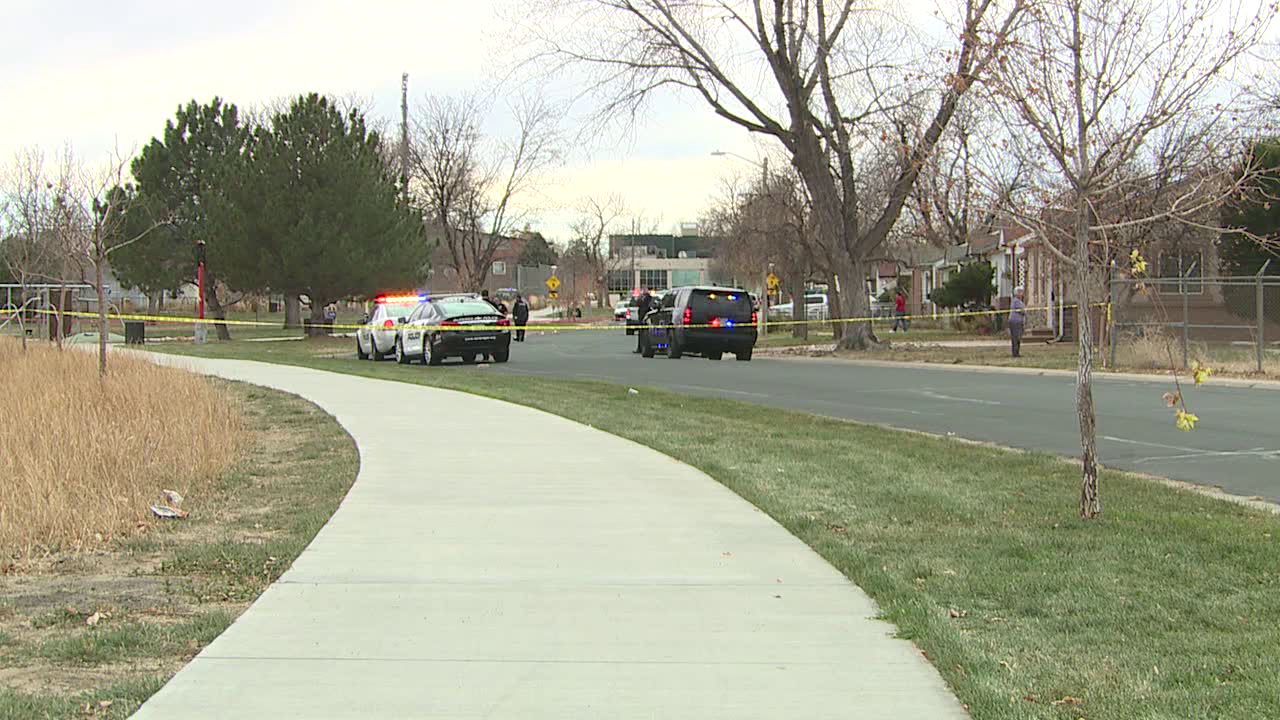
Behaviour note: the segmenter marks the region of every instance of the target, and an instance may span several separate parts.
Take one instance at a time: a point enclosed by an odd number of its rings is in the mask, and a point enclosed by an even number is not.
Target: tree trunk
[[[284,301],[284,309],[285,313],[284,328],[287,329],[300,328],[302,324],[301,321],[301,304],[298,295],[286,295]]]
[[[231,340],[229,328],[226,324],[226,312],[218,296],[216,279],[213,273],[209,271],[206,264],[205,277],[206,289],[205,296],[206,304],[210,313],[214,319],[223,322],[216,322],[214,326],[219,340],[227,341]]]
[[[796,272],[791,275],[789,285],[791,289],[792,303],[792,333],[794,338],[801,339],[808,339],[807,305],[805,301],[804,273]]]
[[[311,294],[310,318],[311,325],[307,336],[316,337],[327,334],[324,330],[327,321],[325,315],[325,310],[327,303],[314,294]]]
[[[1082,449],[1082,480],[1080,502],[1080,516],[1085,519],[1092,519],[1100,516],[1102,511],[1098,483],[1098,472],[1096,446],[1096,422],[1092,389],[1092,375],[1094,352],[1089,287],[1089,236],[1090,216],[1086,206],[1082,205],[1078,212],[1076,232],[1076,258],[1078,361],[1076,402]]]
[[[160,298],[163,294],[163,291],[149,293],[147,297],[148,298],[147,315],[156,315],[160,309]]]
[[[101,376],[105,376],[107,371],[107,349],[108,325],[106,299],[105,294],[103,265],[106,259],[100,244],[94,255],[95,285],[98,307],[99,363],[99,372]]]
[[[840,276],[842,292],[838,293],[841,303],[832,306],[833,311],[838,310],[842,318],[869,318],[871,314],[870,304],[865,288],[867,274],[865,261],[854,258],[846,265],[847,271]],[[878,342],[869,320],[860,320],[856,322],[847,322],[833,323],[837,328],[837,349],[865,351],[877,347]]]

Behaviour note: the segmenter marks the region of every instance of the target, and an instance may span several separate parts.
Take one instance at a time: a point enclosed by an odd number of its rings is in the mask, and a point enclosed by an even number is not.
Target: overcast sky
[[[457,94],[492,83],[496,16],[489,0],[379,0],[375,2],[276,0],[223,0],[214,4],[121,0],[114,3],[0,0],[8,30],[0,53],[0,160],[7,162],[19,147],[40,146],[51,152],[68,143],[89,162],[105,157],[114,147],[134,152],[160,131],[179,105],[193,98],[204,102],[217,95],[244,107],[309,91],[342,95],[353,93],[373,99],[378,116],[398,120],[400,74],[410,73],[410,103],[426,94]],[[669,98],[654,106],[645,121],[626,137],[610,136],[575,145],[547,191],[554,207],[542,213],[540,227],[557,239],[565,239],[569,208],[580,195],[620,193],[631,208],[662,219],[664,227],[696,219],[723,173],[752,171],[747,162],[709,154],[718,147],[754,158],[758,152],[747,134],[688,99]],[[492,129],[501,131],[501,118],[494,117]]]

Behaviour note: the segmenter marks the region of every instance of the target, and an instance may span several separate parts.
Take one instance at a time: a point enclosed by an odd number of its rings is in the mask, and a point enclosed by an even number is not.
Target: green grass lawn
[[[1103,472],[1105,516],[1095,523],[1077,520],[1078,469],[1054,456],[1016,452],[780,410],[764,412],[734,401],[690,397],[642,387],[638,396],[612,384],[509,376],[476,366],[426,367],[355,361],[349,341],[323,340],[294,343],[220,343],[166,347],[170,351],[278,362],[465,391],[536,407],[634,440],[701,469],[769,514],[875,598],[884,616],[925,653],[976,720],[1054,719],[1280,718],[1280,518],[1123,473]],[[735,436],[753,440],[725,446],[723,430],[730,418]]]

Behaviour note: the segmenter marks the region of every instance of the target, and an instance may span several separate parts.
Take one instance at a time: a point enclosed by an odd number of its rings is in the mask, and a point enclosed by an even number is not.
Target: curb
[[[831,347],[823,345],[799,346],[783,349],[759,349],[755,351],[757,356],[767,356],[773,359],[796,361],[815,361],[872,367],[930,369],[945,371],[978,372],[1001,374],[1064,377],[1076,378],[1076,370],[1063,370],[1046,368],[997,366],[965,364],[937,363],[846,358],[829,355]],[[1228,387],[1280,391],[1280,381],[1222,377],[1210,377],[1201,387]],[[1094,380],[1134,381],[1156,383],[1170,383],[1173,376],[1164,374],[1112,372],[1094,368]],[[809,353],[824,353],[817,356]]]

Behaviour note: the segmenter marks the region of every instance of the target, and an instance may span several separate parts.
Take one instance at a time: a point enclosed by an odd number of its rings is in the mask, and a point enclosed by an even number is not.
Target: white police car
[[[428,298],[424,295],[400,295],[394,296],[380,295],[374,299],[374,309],[356,333],[356,344],[357,356],[361,359],[381,360],[393,353],[396,346],[397,326],[412,313],[415,308]]]

